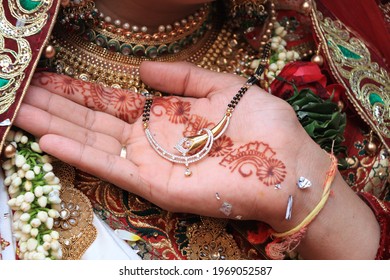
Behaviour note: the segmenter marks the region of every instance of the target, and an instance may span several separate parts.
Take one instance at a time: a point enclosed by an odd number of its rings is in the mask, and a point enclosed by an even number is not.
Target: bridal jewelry
[[[153,149],[163,158],[174,163],[184,164],[186,166],[184,175],[188,177],[192,175],[192,172],[189,167],[189,164],[197,162],[206,156],[210,151],[215,140],[219,138],[226,130],[230,122],[230,119],[235,108],[241,99],[251,86],[259,81],[260,77],[263,73],[268,62],[270,47],[268,43],[263,53],[259,67],[256,69],[255,74],[251,76],[229,103],[224,116],[220,122],[213,129],[204,128],[200,130],[196,136],[186,137],[179,140],[175,147],[175,149],[181,154],[174,154],[161,147],[154,137],[149,128],[150,112],[153,102],[153,94],[146,94],[146,101],[144,106],[143,119],[143,123],[146,136]]]

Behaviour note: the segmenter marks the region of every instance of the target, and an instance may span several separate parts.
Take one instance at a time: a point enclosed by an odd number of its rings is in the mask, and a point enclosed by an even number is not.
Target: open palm
[[[78,168],[143,197],[165,209],[176,212],[185,212],[218,217],[227,217],[219,210],[225,202],[233,206],[228,217],[260,220],[270,223],[284,218],[287,198],[293,191],[297,175],[295,159],[299,157],[303,143],[311,143],[310,139],[299,124],[291,107],[283,101],[254,86],[244,96],[233,113],[229,127],[223,136],[216,140],[208,156],[191,165],[192,177],[184,176],[185,166],[167,161],[155,152],[146,139],[141,116],[145,99],[137,93],[105,88],[53,74],[41,74],[34,81],[20,109],[15,125],[39,137],[41,148],[48,153]],[[219,122],[225,113],[227,105],[246,80],[234,75],[214,73],[185,63],[144,63],[141,68],[141,76],[144,82],[155,89],[172,94],[168,97],[156,98],[151,109],[150,130],[160,145],[170,152],[174,152],[173,146],[184,136],[193,135],[202,128],[211,127]],[[126,158],[119,157],[122,147],[126,147]],[[282,186],[280,190],[275,190],[276,185]]]

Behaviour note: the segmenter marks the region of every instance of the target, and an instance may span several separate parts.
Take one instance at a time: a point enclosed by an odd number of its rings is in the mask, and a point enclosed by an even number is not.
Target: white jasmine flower
[[[10,170],[13,166],[12,161],[10,160],[5,161],[2,165],[2,167],[6,172],[6,170]]]
[[[22,232],[26,234],[30,234],[32,227],[30,224],[25,224],[24,226],[23,224],[22,231]]]
[[[24,189],[27,191],[31,191],[32,187],[33,186],[31,181],[26,181],[24,184]]]
[[[24,198],[25,202],[30,203],[32,203],[34,201],[35,197],[35,195],[31,192],[26,192],[24,196]]]
[[[45,250],[49,250],[51,247],[51,242],[44,242],[42,245],[42,246]]]
[[[41,171],[41,170],[40,166],[34,166],[33,169],[34,172],[37,176]]]
[[[42,167],[42,168],[45,172],[49,172],[53,170],[53,166],[49,163],[45,163]]]
[[[41,220],[39,218],[35,218],[31,220],[30,225],[35,228],[38,228],[41,224]]]
[[[49,234],[45,234],[43,237],[43,241],[49,243],[51,243],[52,239],[51,235]]]
[[[275,29],[275,34],[280,36],[283,37],[286,35],[282,36],[284,35],[282,35],[284,31],[285,31],[283,26],[280,26]]]
[[[44,211],[39,211],[37,215],[37,217],[41,222],[45,223],[47,221],[48,217],[48,213]]]
[[[51,163],[51,161],[52,161],[50,156],[48,155],[43,155],[41,158],[42,163]]]
[[[278,68],[277,64],[275,63],[273,63],[269,65],[269,70],[273,72],[275,72]]]
[[[282,68],[285,66],[285,62],[281,60],[278,60],[276,64],[277,64],[278,70],[284,69]]]
[[[46,220],[45,224],[48,229],[52,229],[54,224],[54,219],[50,217]]]
[[[62,253],[61,249],[60,249],[56,251],[52,251],[51,253],[54,258],[58,260],[61,260],[62,258]]]
[[[52,240],[51,245],[51,249],[55,251],[58,251],[60,247],[60,243],[56,240]]]
[[[21,206],[21,205],[24,201],[24,195],[18,195],[20,196],[16,197],[16,200],[15,205],[17,206]]]
[[[28,170],[25,174],[25,178],[28,180],[33,180],[35,178],[35,174],[32,170]]]
[[[41,153],[42,153],[42,149],[41,151],[39,144],[36,142],[32,142],[31,144],[31,148],[34,152]]]
[[[59,178],[55,176],[52,180],[51,180],[47,182],[51,185],[58,185],[60,182]]]
[[[54,173],[53,172],[49,172],[43,177],[47,182],[48,180],[48,182],[53,180],[55,177]]]
[[[22,182],[21,178],[16,176],[12,181],[12,182],[11,184],[16,187],[20,186],[22,183]]]
[[[9,176],[7,176],[4,180],[4,185],[7,187],[11,185],[12,181],[11,177]]]
[[[31,204],[27,202],[22,202],[21,207],[20,205],[20,210],[25,211],[23,212],[28,212],[31,208]]]
[[[20,220],[24,222],[25,222],[29,221],[31,217],[29,213],[24,213],[20,216]]]
[[[42,196],[38,198],[38,203],[40,207],[45,208],[47,204],[47,197],[43,196]]]
[[[52,231],[50,234],[50,235],[53,239],[58,240],[59,238],[59,233],[56,231]]]
[[[20,168],[26,163],[26,160],[24,156],[23,155],[19,155],[19,154],[15,156],[15,165]]]
[[[41,188],[43,188],[43,193],[46,194],[50,193],[53,189],[54,188],[50,185],[45,185]]]
[[[278,56],[279,60],[284,61],[286,60],[286,53],[284,52],[282,52],[278,54]]]
[[[25,253],[27,250],[27,242],[20,242],[19,245],[19,250],[23,253]]]
[[[26,144],[28,141],[28,137],[24,135],[23,135],[20,140],[20,141],[22,144]]]
[[[48,216],[52,218],[54,218],[54,219],[59,217],[59,212],[53,209],[50,209],[48,212]]]
[[[25,214],[21,211],[15,211],[13,215],[13,221],[18,221],[20,219],[21,215]]]
[[[23,133],[21,131],[17,131],[14,136],[14,141],[17,143],[19,143],[22,137],[23,137]]]
[[[27,248],[30,252],[35,250],[36,249],[38,245],[38,241],[34,238],[31,238],[27,240]]]
[[[17,172],[17,176],[22,179],[25,177],[25,171],[24,171],[21,169],[20,168]]]
[[[34,193],[37,198],[41,197],[44,193],[43,187],[39,186],[37,186],[34,191]]]
[[[13,186],[15,185],[11,185],[8,189],[9,194],[12,196],[17,193],[20,192],[20,188],[18,187]]]
[[[36,252],[35,252],[32,259],[35,260],[44,260],[46,256],[42,253]]]
[[[37,237],[39,233],[39,232],[38,228],[32,228],[30,234],[32,237]]]

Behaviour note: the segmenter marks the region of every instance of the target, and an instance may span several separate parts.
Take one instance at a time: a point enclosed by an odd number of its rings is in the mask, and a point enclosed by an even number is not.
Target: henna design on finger
[[[111,102],[116,111],[115,115],[119,118],[127,122],[137,119],[141,115],[143,111],[143,107],[144,103],[140,96],[136,94],[131,94],[124,90],[119,89],[115,89],[113,92]]]
[[[261,142],[255,141],[240,147],[234,150],[223,158],[219,165],[229,168],[232,173],[236,171],[243,177],[249,177],[255,174],[255,176],[267,186],[273,186],[283,182],[287,174],[285,164],[281,161],[274,158],[276,153],[271,149],[269,145]]]
[[[156,99],[152,108],[152,112],[155,116],[159,117],[164,114],[162,110],[163,109],[168,117],[170,122],[176,124],[184,124],[188,122],[190,116],[191,104],[192,103],[183,101],[178,98],[174,97],[167,97],[161,98]]]
[[[83,94],[86,89],[86,83],[82,81],[72,78],[68,76],[55,74],[51,73],[39,73],[34,76],[35,80],[34,81],[38,83],[42,86],[48,86],[52,87],[56,91],[60,91],[68,95]]]
[[[87,90],[83,95],[84,99],[84,104],[88,107],[97,110],[106,112],[110,112],[117,117],[127,122],[137,119],[142,113],[143,107],[143,101],[141,97],[137,94],[132,93],[128,91],[120,89],[106,88],[101,85],[97,84],[90,84],[89,95]]]

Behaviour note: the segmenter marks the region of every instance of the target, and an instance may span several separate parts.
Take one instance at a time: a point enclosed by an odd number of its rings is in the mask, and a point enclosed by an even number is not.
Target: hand
[[[143,197],[167,210],[219,217],[226,217],[219,209],[225,201],[233,206],[230,218],[254,219],[264,221],[279,231],[288,230],[301,221],[314,206],[321,194],[321,187],[316,191],[301,193],[295,185],[299,176],[308,175],[313,183],[321,186],[330,163],[326,155],[309,137],[300,125],[290,105],[255,86],[250,89],[237,105],[225,135],[216,141],[209,155],[196,163],[190,165],[192,177],[184,177],[185,165],[174,164],[160,157],[151,147],[145,136],[141,115],[143,108],[144,98],[133,92],[105,88],[54,74],[41,74],[34,81],[20,109],[15,125],[39,137],[41,148],[48,153],[78,168]],[[246,81],[234,75],[214,73],[185,63],[144,63],[141,68],[141,79],[151,87],[175,95],[155,99],[151,112],[150,129],[161,146],[171,152],[173,147],[184,135],[194,135],[201,128],[214,125],[221,120],[231,99]],[[294,206],[294,216],[290,222],[284,219],[289,194],[301,200],[301,206]],[[119,157],[123,145],[127,150],[127,159]],[[312,197],[314,201],[308,200],[303,203],[305,197]],[[275,185],[281,183],[281,189],[276,190]],[[315,161],[320,164],[308,164]]]

